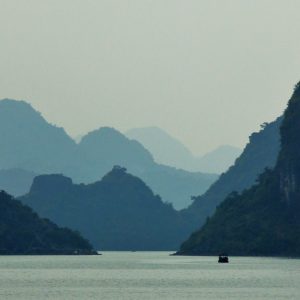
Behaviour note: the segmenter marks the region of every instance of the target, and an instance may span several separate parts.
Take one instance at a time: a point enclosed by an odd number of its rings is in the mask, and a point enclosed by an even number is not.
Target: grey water
[[[57,300],[78,299],[178,299],[273,299],[300,299],[300,260],[296,259],[266,258],[252,258],[232,257],[229,264],[217,264],[217,257],[179,257],[169,256],[169,252],[104,252],[102,256],[0,256],[0,299],[53,299]]]

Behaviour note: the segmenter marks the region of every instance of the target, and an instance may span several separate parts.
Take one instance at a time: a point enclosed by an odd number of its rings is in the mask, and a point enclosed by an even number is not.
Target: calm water
[[[107,252],[102,256],[34,256],[0,257],[0,299],[54,299],[58,300],[75,299],[178,299],[294,299],[300,299],[300,260],[267,258],[231,258],[230,264],[218,264],[215,257],[170,257],[167,252]]]

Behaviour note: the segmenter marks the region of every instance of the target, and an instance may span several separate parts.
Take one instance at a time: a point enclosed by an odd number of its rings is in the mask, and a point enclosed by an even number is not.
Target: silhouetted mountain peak
[[[153,158],[150,152],[142,146],[139,142],[129,139],[116,129],[109,127],[103,127],[89,133],[83,137],[79,144],[80,149],[91,159],[92,158],[99,161],[102,158],[101,164],[108,164],[110,169],[117,164],[125,165],[127,167],[130,165],[135,164],[145,166],[153,163]],[[107,159],[102,160],[105,156]]]
[[[101,184],[113,184],[118,186],[118,189],[125,187],[125,190],[129,188],[134,191],[135,190],[143,190],[143,191],[153,195],[152,191],[140,178],[128,173],[126,168],[119,166],[114,166],[113,169],[104,176],[101,181]]]
[[[38,173],[57,172],[63,167],[69,164],[68,160],[74,154],[76,143],[65,133],[64,129],[51,125],[42,117],[40,113],[33,109],[30,104],[24,101],[20,101],[8,99],[3,99],[0,103],[0,168],[4,169],[19,168],[33,171]],[[67,158],[65,155],[66,151],[68,154]]]
[[[103,180],[111,178],[123,178],[129,175],[127,172],[127,169],[123,167],[117,165],[115,166],[114,166],[112,170],[106,174],[103,178]]]
[[[24,123],[24,121],[31,122],[31,123],[36,122],[40,122],[44,121],[40,113],[35,110],[30,104],[22,100],[16,100],[5,98],[7,99],[0,100],[0,116],[3,123],[7,120],[14,120],[14,122],[20,122]]]
[[[40,192],[51,194],[59,192],[65,192],[69,190],[72,186],[73,184],[72,179],[66,177],[61,174],[52,174],[50,175],[41,175],[34,178],[33,183],[30,190],[30,193],[42,193]]]
[[[115,146],[115,147],[124,145],[122,146],[133,147],[138,148],[148,155],[152,160],[152,156],[148,150],[144,148],[141,144],[136,141],[131,140],[114,128],[110,127],[102,127],[98,129],[90,132],[87,135],[83,136],[79,144],[83,146],[94,144],[94,145],[101,144],[102,147],[105,147],[106,143],[110,147]]]
[[[126,140],[125,136],[120,133],[119,131],[114,128],[110,127],[101,127],[101,128],[94,130],[90,132],[86,135],[82,137],[81,143],[84,143],[88,141],[96,139],[107,140],[115,139],[116,140],[126,141]]]
[[[126,134],[130,139],[135,140],[139,142],[151,152],[154,157],[155,161],[158,163],[169,165],[185,169],[190,164],[190,160],[193,160],[193,155],[185,145],[162,129],[154,126],[150,126],[152,127],[134,128],[126,132]]]
[[[19,128],[24,130],[28,128],[33,129],[29,126],[38,126],[43,129],[47,128],[49,130],[55,131],[59,132],[67,137],[69,141],[73,141],[65,132],[65,131],[62,127],[58,127],[54,125],[47,122],[41,114],[41,113],[36,110],[27,102],[23,100],[17,100],[5,98],[5,99],[0,100],[0,123],[5,124],[6,126],[10,125],[16,127],[21,123],[24,127],[25,124],[27,126],[24,128]],[[36,133],[35,131],[32,133]]]
[[[0,108],[4,108],[13,110],[14,111],[17,109],[29,110],[34,111],[34,110],[31,105],[27,102],[23,100],[18,100],[7,98],[5,98],[0,100]]]

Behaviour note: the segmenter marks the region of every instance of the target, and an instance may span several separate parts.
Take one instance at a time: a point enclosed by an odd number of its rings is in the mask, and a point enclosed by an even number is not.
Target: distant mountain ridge
[[[60,175],[45,175],[36,177],[29,193],[19,199],[37,211],[41,216],[49,218],[62,226],[67,226],[78,231],[90,240],[95,248],[103,250],[165,250],[176,249],[182,240],[188,236],[188,232],[192,229],[187,221],[170,205],[163,203],[158,195],[157,197],[142,180],[127,173],[125,169],[120,167],[114,167],[102,180],[88,185],[74,185],[71,179]]]
[[[241,155],[242,151],[241,149],[233,146],[227,145],[223,145],[221,146],[220,146],[214,150],[206,154],[201,157],[197,158],[197,166],[198,170],[202,170],[206,172],[216,173],[220,174],[224,173],[233,165],[234,165],[236,159]]]
[[[57,172],[62,169],[69,170],[76,160],[76,143],[67,135],[63,129],[49,124],[45,120],[41,115],[37,112],[27,103],[23,101],[17,101],[9,99],[0,100],[0,169],[12,169],[17,168],[32,171],[38,173],[46,173]],[[67,157],[64,153],[68,153]]]
[[[12,169],[16,168],[40,174],[62,173],[70,177],[76,182],[90,183],[99,180],[115,165],[121,165],[127,168],[129,172],[142,178],[156,193],[161,195],[164,201],[171,202],[178,210],[189,205],[191,196],[204,193],[211,184],[219,177],[213,174],[205,174],[197,172],[189,172],[161,165],[155,163],[151,154],[139,142],[130,140],[115,129],[106,127],[91,132],[82,138],[78,144],[69,137],[63,129],[50,124],[26,102],[6,99],[0,102],[0,169]]]
[[[96,178],[100,178],[106,174],[114,165],[118,165],[126,167],[130,173],[139,177],[149,185],[153,191],[161,196],[163,200],[172,203],[177,210],[188,206],[191,202],[190,197],[204,192],[218,177],[216,174],[206,174],[186,171],[158,164],[155,163],[150,152],[143,147],[140,143],[134,140],[130,140],[118,131],[112,128],[105,127],[94,131],[83,137],[78,146],[83,156],[87,158],[87,162],[81,172],[84,177],[76,179],[78,181],[87,181],[82,179],[88,178],[88,182],[92,182]],[[72,178],[77,178],[75,173]]]
[[[202,156],[196,156],[184,145],[177,139],[173,137],[163,130],[157,127],[146,127],[142,128],[135,128],[130,130],[125,133],[129,138],[137,140],[152,153],[156,162],[167,165],[195,172],[200,172],[221,174],[226,171],[233,164],[235,160],[241,153],[241,149],[232,146],[226,145],[221,146],[214,150]]]
[[[233,255],[295,256],[300,257],[300,81],[295,88],[284,115],[281,127],[281,149],[274,169],[269,169],[260,175],[259,179],[255,185],[240,194],[232,193],[218,208],[216,212],[199,231],[192,234],[190,238],[182,244],[179,254],[202,255],[215,255],[224,251]]]
[[[128,130],[125,134],[128,138],[136,140],[139,142],[152,153],[156,162],[158,163],[176,167],[188,170],[191,166],[191,163],[193,159],[193,155],[189,149],[182,143],[177,139],[173,137],[163,130],[157,127],[152,126],[154,127],[135,128]]]
[[[86,177],[90,181],[101,178],[108,172],[109,172],[114,165],[121,165],[131,169],[131,171],[137,171],[140,169],[152,168],[154,164],[152,156],[150,152],[144,148],[141,144],[136,141],[131,141],[117,130],[109,127],[102,127],[89,133],[83,137],[78,145],[78,149],[81,154],[86,160],[86,164],[83,168],[87,167],[86,171],[83,169],[83,175],[80,180],[86,182]]]

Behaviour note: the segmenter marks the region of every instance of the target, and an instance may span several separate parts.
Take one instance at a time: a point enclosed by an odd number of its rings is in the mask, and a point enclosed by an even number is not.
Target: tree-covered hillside
[[[81,237],[78,233],[66,228],[59,228],[58,226],[46,219],[42,219],[28,207],[23,205],[20,201],[14,199],[2,190],[0,193],[0,254],[3,255],[30,254],[95,254],[89,242]]]
[[[41,216],[49,218],[62,226],[66,226],[79,231],[92,242],[97,249],[106,250],[165,250],[176,249],[182,240],[187,237],[192,228],[171,205],[163,203],[159,196],[153,194],[149,187],[140,179],[127,173],[124,168],[116,167],[105,176],[101,181],[87,185],[82,184],[78,185],[73,184],[71,179],[60,175],[45,175],[36,177],[28,195],[20,198],[20,200],[36,210]]]
[[[234,165],[225,173],[221,175],[219,179],[212,185],[204,195],[196,197],[192,205],[182,212],[182,213],[194,218],[197,222],[196,226],[200,226],[205,222],[206,218],[214,213],[215,209],[232,191],[241,192],[245,189],[249,188],[255,183],[259,175],[267,168],[272,168],[275,166],[280,148],[280,126],[282,122],[282,116],[275,121],[268,124],[264,124],[260,132],[254,133],[250,136],[249,141],[242,154],[236,161]]]
[[[218,208],[214,216],[206,222],[202,229],[191,236],[187,241],[182,244],[179,254],[200,255],[216,255],[222,252],[226,252],[233,255],[245,255],[300,256],[300,85],[298,83],[289,102],[281,128],[281,149],[277,163],[274,170],[267,170],[260,176],[256,185],[240,194],[236,193],[231,194]]]

